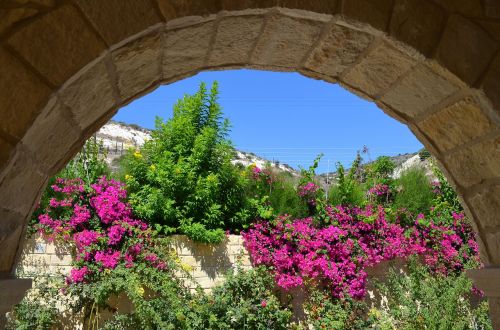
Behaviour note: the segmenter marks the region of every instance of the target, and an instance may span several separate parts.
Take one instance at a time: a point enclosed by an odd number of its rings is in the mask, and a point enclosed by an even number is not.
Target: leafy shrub
[[[152,133],[152,139],[146,142],[142,150],[128,154],[126,166],[129,172],[125,177],[130,194],[130,202],[136,215],[153,225],[160,225],[184,234],[198,241],[213,243],[220,242],[224,237],[224,229],[237,230],[250,220],[242,217],[245,204],[243,180],[237,169],[231,163],[234,152],[228,139],[229,121],[222,119],[222,112],[217,102],[218,88],[216,82],[208,93],[203,83],[195,95],[187,95],[175,105],[173,117],[165,123],[158,118],[156,124],[156,128]]]
[[[372,185],[381,184],[390,184],[392,180],[391,176],[396,166],[388,156],[379,156],[375,161],[371,163],[366,166],[367,178],[372,181]]]
[[[393,207],[406,209],[414,214],[423,213],[427,213],[432,205],[434,196],[428,178],[427,178],[423,169],[415,168],[410,168],[402,173],[400,177],[395,184],[399,192],[396,194]]]
[[[33,329],[40,330],[50,330],[57,322],[57,317],[59,313],[55,305],[60,299],[58,295],[61,284],[57,282],[61,281],[56,277],[42,276],[38,276],[32,280],[37,284],[36,289],[30,290],[28,295],[24,297],[20,303],[15,306],[13,310],[9,315],[6,329],[11,330],[29,330]]]
[[[488,314],[488,306],[486,301],[481,301],[476,305],[471,301],[479,299],[474,297],[472,282],[462,273],[445,276],[431,272],[412,258],[408,264],[408,271],[403,275],[394,269],[390,271],[385,283],[376,284],[381,294],[387,298],[386,302],[381,308],[372,310],[370,314],[375,324],[381,329],[492,329]]]
[[[263,267],[259,267],[246,271],[239,269],[234,273],[230,272],[227,276],[225,282],[221,285],[214,288],[212,295],[205,298],[204,303],[204,308],[197,310],[203,310],[201,318],[206,320],[204,326],[192,327],[195,329],[289,329],[291,321],[292,313],[289,308],[282,307],[273,289],[274,285],[273,279],[268,270]]]
[[[352,299],[348,297],[342,299],[334,298],[322,289],[313,289],[309,294],[308,298],[304,304],[304,308],[307,312],[307,317],[306,322],[310,328],[317,329],[369,329],[370,323],[366,316],[366,306],[363,302]]]
[[[362,206],[366,204],[366,194],[364,189],[360,182],[359,171],[361,163],[361,158],[358,152],[358,154],[347,174],[345,172],[344,166],[338,162],[337,167],[337,184],[331,187],[328,196],[328,202],[333,205],[353,206],[356,205]]]

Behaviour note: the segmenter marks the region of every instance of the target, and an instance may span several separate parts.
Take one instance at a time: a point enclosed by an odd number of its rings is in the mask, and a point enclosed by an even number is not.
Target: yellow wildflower
[[[151,166],[150,164],[150,169],[153,171],[157,170],[156,169],[156,167],[153,163]]]
[[[144,157],[143,156],[140,152],[141,151],[137,150],[134,152],[134,157],[139,159]]]
[[[185,272],[189,273],[194,270],[193,269],[190,265],[189,265],[185,263],[182,263],[181,261],[181,267]]]
[[[144,288],[139,286],[139,287],[136,288],[136,291],[138,295],[143,296],[145,291]]]
[[[125,175],[125,180],[129,180],[133,178],[134,177],[128,174]]]

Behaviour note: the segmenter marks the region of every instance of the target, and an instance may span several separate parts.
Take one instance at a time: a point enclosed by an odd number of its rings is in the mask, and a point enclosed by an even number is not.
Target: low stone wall
[[[241,235],[229,235],[224,242],[216,245],[196,243],[181,235],[172,236],[172,247],[176,252],[183,268],[187,270],[201,288],[208,291],[223,280],[225,274],[239,263],[244,270],[251,267],[249,256],[244,247]],[[43,275],[59,274],[66,275],[70,273],[71,267],[73,247],[68,244],[50,242],[39,235],[27,240],[16,268],[16,276],[28,278]],[[196,284],[192,283],[191,288],[195,288]]]

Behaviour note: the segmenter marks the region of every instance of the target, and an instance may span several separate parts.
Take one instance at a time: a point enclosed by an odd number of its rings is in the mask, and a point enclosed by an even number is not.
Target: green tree
[[[125,164],[128,173],[125,178],[130,192],[130,202],[136,215],[169,231],[184,233],[194,240],[206,242],[218,242],[222,240],[226,229],[239,229],[247,220],[242,211],[245,204],[243,180],[239,172],[231,163],[234,152],[231,143],[227,138],[230,126],[229,121],[223,118],[221,108],[217,101],[218,93],[218,86],[216,82],[208,92],[204,84],[201,84],[198,92],[193,95],[187,95],[176,103],[173,110],[173,117],[165,122],[159,117],[156,121],[156,128],[152,134],[152,139],[146,142],[141,151],[130,152],[126,159]]]

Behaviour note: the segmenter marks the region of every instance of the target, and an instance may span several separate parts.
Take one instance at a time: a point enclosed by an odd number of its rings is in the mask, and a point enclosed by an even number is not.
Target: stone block
[[[383,43],[370,52],[363,60],[345,75],[344,82],[358,89],[371,96],[375,96],[387,89],[403,74],[412,68],[416,63],[414,59],[387,43]]]
[[[103,37],[108,45],[112,45],[130,36],[140,32],[162,21],[161,18],[155,9],[153,1],[145,0],[124,1],[122,0],[108,0],[104,1],[98,0],[75,0],[78,5]]]
[[[230,11],[243,10],[253,8],[269,8],[278,6],[278,0],[236,0],[238,1],[232,0],[222,0],[222,9]]]
[[[485,93],[488,97],[492,103],[498,114],[500,114],[500,54],[498,54],[494,61],[490,66],[484,78],[482,83],[482,87]],[[500,29],[499,34],[500,36]]]
[[[432,106],[437,104],[458,90],[460,88],[455,83],[435,72],[425,64],[419,65],[394,86],[384,95],[382,96],[381,101],[389,105],[394,109],[411,117],[417,116]]]
[[[458,13],[466,17],[478,17],[483,15],[483,10],[481,0],[433,0],[438,4],[444,8],[451,13]]]
[[[162,77],[161,60],[161,45],[159,32],[154,32],[122,47],[112,53],[113,60],[115,64],[118,77],[118,85],[122,99],[128,99],[141,92],[155,83],[160,81]]]
[[[82,129],[85,129],[93,124],[95,121],[115,106],[115,98],[113,95],[113,88],[105,63],[101,60],[87,68],[73,81],[64,86],[59,94],[62,102],[71,108],[74,117]]]
[[[51,89],[27,69],[23,64],[1,48],[0,49],[0,64],[2,74],[0,76],[0,98],[2,101],[2,108],[0,124],[0,130],[20,140],[37,115],[48,101]]]
[[[309,58],[305,63],[305,67],[312,70],[329,76],[336,77],[346,69],[354,64],[359,55],[365,50],[372,41],[374,37],[367,33],[355,29],[340,25],[334,24],[319,45],[314,49]]]
[[[265,30],[259,40],[252,57],[251,62],[260,65],[270,65],[291,68],[296,68],[307,53],[310,48],[318,38],[322,28],[325,23],[321,22],[280,15],[270,16],[267,22]]]
[[[281,7],[292,9],[296,9],[308,11],[316,13],[326,14],[330,14],[332,15],[336,13],[338,8],[339,0],[317,1],[290,0],[280,0],[279,5]]]
[[[0,34],[6,33],[6,31],[17,23],[22,21],[25,19],[35,16],[39,11],[35,8],[10,8],[8,9],[0,9]]]
[[[15,155],[8,167],[4,170],[5,174],[5,178],[0,183],[0,207],[13,210],[25,215],[29,213],[36,201],[35,201],[44,184],[47,177],[36,168],[34,160],[21,150],[17,150]]]
[[[43,162],[47,167],[52,169],[62,165],[59,160],[64,159],[66,154],[81,137],[81,130],[66,119],[70,116],[70,110],[57,101],[52,100],[37,118],[25,136],[22,141],[32,152],[37,154],[39,160]]]
[[[164,17],[168,20],[178,17],[189,16],[205,16],[218,13],[222,8],[222,1],[218,0],[206,0],[202,1],[192,0],[157,0],[160,9]]]
[[[166,38],[163,53],[163,77],[166,79],[193,71],[201,68],[204,64],[213,31],[214,25],[213,21],[209,21],[204,23],[176,30],[169,30],[166,34]]]
[[[14,146],[10,143],[1,138],[0,139],[0,173],[4,167],[7,163],[14,149]]]
[[[500,264],[500,232],[491,231],[486,231],[483,235],[485,238],[485,243],[487,247],[490,258],[491,265],[492,264],[496,265]]]
[[[449,172],[453,174],[458,184],[466,188],[479,183],[484,180],[500,177],[500,137],[494,137],[459,150],[449,155],[445,156],[444,162],[447,166]]]
[[[350,0],[348,1],[343,1],[342,14],[358,21],[367,23],[379,30],[386,31],[391,15],[393,7],[393,0]]]
[[[105,44],[85,21],[76,8],[68,4],[57,8],[20,29],[8,39],[8,43],[43,75],[55,85],[61,85],[81,68],[99,55],[105,48]]]
[[[402,0],[395,2],[389,30],[390,34],[399,40],[415,48],[423,54],[427,56],[431,55],[433,50],[437,44],[442,31],[446,22],[447,14],[445,10],[441,7],[430,1],[414,0]]]
[[[27,291],[31,288],[32,284],[32,279],[26,279],[8,278],[6,279],[0,279],[0,291],[2,294],[2,298],[0,301],[0,328],[4,328],[6,319],[5,318],[5,314],[11,311],[13,306],[21,301],[24,296],[25,296]]]
[[[216,66],[225,64],[244,63],[248,60],[250,53],[253,48],[260,33],[264,20],[263,16],[230,16],[222,19],[218,25],[216,38],[210,56],[208,64],[212,66]]]
[[[0,251],[2,251],[2,256],[0,259],[0,272],[7,273],[11,271],[16,256],[25,218],[20,214],[0,208]]]
[[[72,261],[73,260],[71,255],[61,254],[53,254],[55,255],[50,255],[50,264],[56,266],[66,266],[71,265]]]
[[[448,69],[459,77],[465,82],[471,85],[475,83],[480,76],[485,70],[492,59],[497,49],[498,45],[481,27],[469,20],[457,15],[453,15],[449,19],[436,53],[436,59]]]
[[[243,240],[241,236],[239,235],[234,235],[232,234],[227,237],[227,244],[230,245],[243,245]]]
[[[497,211],[500,210],[500,188],[499,184],[494,186],[488,187],[475,194],[468,199],[468,205],[473,211],[476,216],[476,221],[479,222],[479,226],[489,232],[489,227],[498,227],[500,224],[500,216]]]
[[[441,151],[445,151],[461,145],[481,136],[486,134],[496,127],[491,121],[487,114],[481,109],[481,105],[474,98],[470,97],[459,101],[427,117],[417,125],[433,142]],[[474,125],[469,124],[474,123]]]

